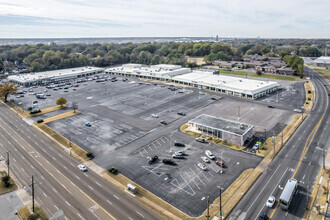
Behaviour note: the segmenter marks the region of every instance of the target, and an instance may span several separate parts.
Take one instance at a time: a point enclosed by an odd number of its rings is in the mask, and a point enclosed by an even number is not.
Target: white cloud
[[[164,1],[158,0],[122,0],[118,1],[110,0],[33,0],[29,1],[23,0],[0,0],[0,14],[2,22],[0,20],[0,33],[2,37],[101,37],[124,36],[205,36],[216,35],[230,37],[328,37],[330,33],[330,16],[328,12],[330,1],[320,0],[275,0],[253,0],[249,1],[243,0],[168,0]],[[12,24],[7,28],[5,22]],[[19,26],[19,31],[14,29]],[[21,17],[26,19],[17,19]],[[41,24],[42,22],[49,25]]]

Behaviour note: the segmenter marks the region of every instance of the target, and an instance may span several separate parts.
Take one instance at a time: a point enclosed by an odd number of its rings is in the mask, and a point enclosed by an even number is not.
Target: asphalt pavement
[[[8,108],[0,103],[0,152],[3,154],[10,150],[10,171],[15,175],[18,180],[20,185],[31,195],[31,177],[34,176],[36,201],[50,218],[65,219],[160,219],[161,218],[134,200],[127,194],[119,190],[92,171],[82,172],[76,166],[80,163],[72,158],[43,135],[26,123]]]
[[[261,212],[265,212],[272,219],[301,219],[304,215],[307,204],[318,174],[323,162],[323,151],[326,152],[329,145],[330,121],[328,104],[329,100],[329,84],[320,76],[307,67],[306,74],[309,75],[316,88],[316,101],[312,110],[308,116],[274,159],[243,198],[236,206],[229,215],[229,219],[257,219]],[[298,180],[299,184],[298,190],[293,199],[290,207],[288,211],[284,211],[279,208],[278,203],[279,198],[286,183],[289,178],[294,178]],[[265,206],[267,199],[272,195],[278,200],[273,208],[268,208]]]

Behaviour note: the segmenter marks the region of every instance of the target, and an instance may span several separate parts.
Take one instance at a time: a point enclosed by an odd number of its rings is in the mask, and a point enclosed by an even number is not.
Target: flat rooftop
[[[216,88],[228,90],[240,93],[243,92],[251,95],[269,89],[281,86],[277,82],[269,81],[262,81],[258,80],[241,78],[218,74],[214,74],[208,71],[198,70],[185,74],[173,77],[173,80],[183,81],[185,82],[198,84],[206,86],[216,87]]]
[[[202,114],[193,119],[189,121],[189,123],[193,123],[207,127],[210,127],[214,129],[225,131],[241,135],[245,134],[248,131],[253,128],[253,126],[240,123],[213,116]]]
[[[22,83],[35,81],[36,80],[52,78],[56,78],[64,76],[76,75],[87,72],[94,71],[105,70],[102,68],[87,66],[85,67],[82,67],[65,69],[55,70],[42,72],[13,75],[9,76],[8,79],[11,80],[17,81]]]
[[[141,64],[137,64],[129,63],[130,64],[125,64],[121,66],[106,69],[106,71],[108,71],[120,73],[124,73],[136,75],[150,76],[153,77],[170,78],[174,76],[183,74],[191,72],[191,68],[184,68],[179,65],[175,65],[163,64],[147,66],[142,66]]]
[[[315,60],[311,62],[315,63],[321,63],[330,64],[330,57],[328,56],[322,56],[318,58]]]

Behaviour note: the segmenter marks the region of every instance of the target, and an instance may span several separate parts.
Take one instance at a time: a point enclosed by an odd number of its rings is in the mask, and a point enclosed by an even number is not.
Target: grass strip
[[[34,215],[35,213],[36,218],[32,218],[33,214],[30,211],[27,206],[23,206],[22,208],[18,210],[18,213],[21,219],[24,220],[35,219],[44,220],[48,220],[48,218],[47,216],[40,207],[36,205]]]
[[[46,123],[47,123],[58,120],[72,116],[79,114],[80,114],[80,112],[76,110],[75,112],[73,111],[71,111],[60,114],[47,118],[43,119],[45,124]]]
[[[51,112],[58,110],[59,110],[67,108],[67,106],[63,105],[65,106],[56,105],[58,106],[54,106],[47,108],[39,110],[42,112],[36,113],[31,115],[32,117],[41,115]]]
[[[4,182],[2,181],[2,177],[6,176],[7,174],[8,173],[4,171],[0,171],[0,178],[1,176],[0,183],[0,195],[7,193],[8,193],[17,189],[17,186],[11,177],[9,180],[9,186],[7,187],[4,186]]]

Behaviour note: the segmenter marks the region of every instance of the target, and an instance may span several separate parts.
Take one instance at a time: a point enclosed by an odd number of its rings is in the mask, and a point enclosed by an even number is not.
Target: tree
[[[60,97],[56,102],[57,105],[61,105],[62,108],[63,106],[63,105],[67,103],[67,101],[64,97]]]
[[[72,103],[72,109],[74,110],[74,114],[78,108],[78,103],[74,101]]]
[[[19,88],[15,86],[15,83],[2,83],[4,84],[0,84],[0,95],[4,97],[4,101],[7,102],[7,99],[8,95],[15,95],[18,89]]]

